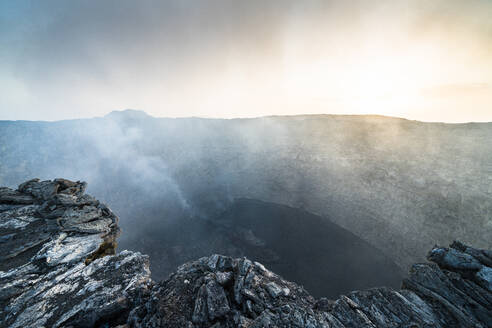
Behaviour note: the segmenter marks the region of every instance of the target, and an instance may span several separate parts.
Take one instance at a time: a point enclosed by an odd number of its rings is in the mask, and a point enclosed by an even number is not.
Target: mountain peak
[[[142,110],[128,109],[124,109],[126,110],[118,110],[112,111],[108,114],[103,117],[107,118],[126,119],[147,119],[153,117],[149,115],[144,111]]]

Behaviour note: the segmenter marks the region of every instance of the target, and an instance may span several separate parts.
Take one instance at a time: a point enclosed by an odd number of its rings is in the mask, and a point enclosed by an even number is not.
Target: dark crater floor
[[[399,288],[402,278],[400,269],[390,260],[379,251],[353,234],[326,219],[303,210],[277,204],[248,199],[237,199],[223,213],[212,219],[192,218],[183,214],[181,219],[157,221],[144,227],[132,227],[130,231],[123,231],[120,248],[137,250],[150,255],[152,276],[156,280],[164,279],[180,265],[185,262],[215,253],[236,257],[244,256],[267,265],[269,269],[292,281],[302,285],[314,296],[334,298],[341,294],[354,290],[380,286]]]

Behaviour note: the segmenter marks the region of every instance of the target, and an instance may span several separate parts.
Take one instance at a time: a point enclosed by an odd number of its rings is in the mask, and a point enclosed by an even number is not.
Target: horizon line
[[[154,116],[143,110],[137,109],[123,109],[119,110],[113,110],[102,116],[83,117],[77,118],[71,118],[55,120],[37,120],[21,119],[17,120],[5,119],[0,118],[0,122],[36,122],[51,123],[69,121],[85,120],[102,119],[110,117],[110,115],[116,115],[131,112],[138,113],[144,117],[155,119],[191,119],[214,120],[250,120],[266,118],[285,118],[308,117],[322,116],[345,117],[357,118],[368,117],[401,120],[412,122],[436,124],[458,125],[459,124],[485,124],[492,123],[492,121],[471,121],[455,122],[433,121],[416,120],[403,117],[378,114],[342,114],[320,113],[290,114],[281,115],[281,114],[244,117],[220,117],[198,116]]]

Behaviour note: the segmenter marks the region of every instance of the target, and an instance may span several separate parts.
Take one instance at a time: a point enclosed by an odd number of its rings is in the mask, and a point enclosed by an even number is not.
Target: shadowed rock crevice
[[[110,237],[106,237],[96,250],[92,253],[86,258],[85,263],[86,265],[89,264],[95,260],[99,258],[101,258],[108,255],[115,255],[116,253],[117,243],[115,239],[115,235]]]

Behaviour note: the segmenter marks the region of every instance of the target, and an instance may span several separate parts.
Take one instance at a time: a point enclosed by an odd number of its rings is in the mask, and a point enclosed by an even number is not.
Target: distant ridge
[[[118,110],[112,111],[103,117],[108,118],[118,118],[137,119],[145,119],[152,118],[154,117],[141,110],[130,109],[127,109],[123,110]]]

